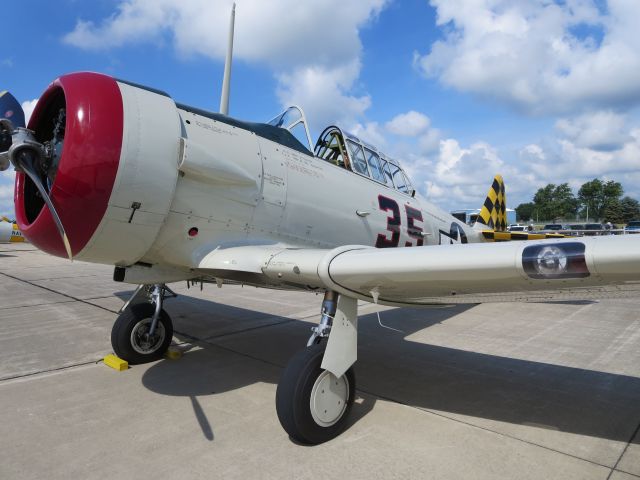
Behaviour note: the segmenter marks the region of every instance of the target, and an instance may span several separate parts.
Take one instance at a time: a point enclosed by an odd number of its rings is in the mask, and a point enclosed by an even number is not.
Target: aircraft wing
[[[253,246],[217,250],[204,257],[196,271],[221,278],[233,278],[242,282],[284,287],[297,286],[312,289],[330,289],[347,296],[388,305],[416,305],[521,301],[570,300],[629,296],[640,290],[640,240],[632,236],[605,236],[575,239],[558,239],[524,242],[509,242],[447,245],[389,249],[379,249],[363,246],[346,246],[333,249],[299,249]]]

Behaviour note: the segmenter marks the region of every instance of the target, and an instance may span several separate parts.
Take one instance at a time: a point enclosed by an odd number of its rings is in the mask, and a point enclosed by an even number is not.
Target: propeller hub
[[[12,143],[7,152],[9,160],[17,171],[24,171],[21,162],[26,156],[31,157],[37,168],[42,168],[42,163],[45,158],[46,154],[44,145],[38,142],[35,137],[33,132],[25,128],[17,128],[12,135]]]

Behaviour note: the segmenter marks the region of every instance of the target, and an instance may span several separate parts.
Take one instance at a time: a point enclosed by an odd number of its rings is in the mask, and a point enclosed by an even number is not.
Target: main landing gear
[[[340,297],[334,292],[326,292],[323,303],[321,320],[318,327],[314,327],[306,348],[295,355],[284,369],[276,393],[276,408],[279,420],[282,426],[292,439],[307,444],[319,444],[334,438],[342,432],[346,426],[349,412],[355,399],[355,377],[352,366],[356,358],[357,336],[357,313],[356,300],[346,297]]]
[[[162,307],[166,295],[177,296],[166,285],[158,284],[146,286],[140,285],[130,299],[123,307],[119,316],[113,326],[111,334],[111,341],[113,349],[116,355],[131,364],[140,364],[150,362],[161,358],[169,347],[173,336],[173,325],[170,317]],[[142,293],[146,293],[150,303],[140,303],[129,306],[132,301]]]

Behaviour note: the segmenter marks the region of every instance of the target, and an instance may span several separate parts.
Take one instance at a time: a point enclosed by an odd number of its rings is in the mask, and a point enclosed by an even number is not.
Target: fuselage
[[[278,244],[291,247],[330,248],[348,244],[357,244],[371,246],[400,247],[481,241],[478,233],[452,216],[426,201],[419,195],[412,196],[299,150],[270,140],[225,122],[184,110],[177,109],[188,142],[197,144],[213,156],[228,154],[227,161],[243,170],[255,182],[210,181],[198,174],[187,173],[178,177],[174,196],[165,226],[160,231],[157,240],[142,260],[146,262],[197,266],[201,257],[214,249],[241,245]],[[196,227],[198,234],[190,238],[187,232]]]
[[[394,187],[394,182],[361,173],[368,168],[361,162],[359,172],[352,166],[336,164],[316,156],[286,129],[269,124],[249,123],[176,103],[165,93],[98,74],[82,73],[66,75],[54,81],[40,99],[29,125],[38,142],[48,143],[56,154],[44,180],[68,235],[75,259],[124,267],[138,264],[160,266],[176,270],[170,279],[192,278],[202,259],[216,249],[253,245],[301,248],[331,248],[348,245],[404,248],[445,243],[482,242],[481,234],[428,202],[412,190]],[[20,229],[36,246],[55,255],[66,256],[50,214],[28,178],[19,171],[16,178],[16,213]]]

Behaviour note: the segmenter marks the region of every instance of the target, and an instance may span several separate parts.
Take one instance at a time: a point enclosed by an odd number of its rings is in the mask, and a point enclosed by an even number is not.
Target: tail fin
[[[483,228],[487,227],[496,231],[506,231],[507,224],[506,205],[506,198],[504,182],[501,175],[496,175],[490,188],[484,203],[477,218],[475,226]]]

